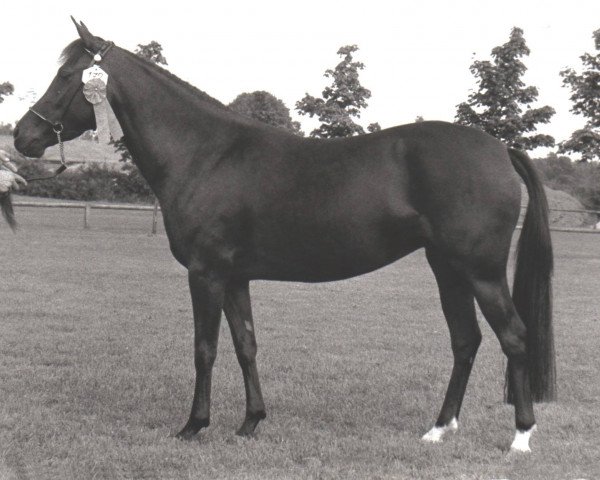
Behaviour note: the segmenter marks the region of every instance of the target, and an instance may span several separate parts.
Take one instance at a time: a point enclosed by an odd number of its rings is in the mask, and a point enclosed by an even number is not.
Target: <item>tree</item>
[[[573,103],[572,112],[577,115],[581,115],[588,120],[584,127],[575,131],[567,141],[560,143],[559,152],[564,153],[572,152],[581,154],[581,158],[583,162],[600,158],[600,28],[593,33],[596,51],[598,52],[594,55],[586,53],[580,57],[584,67],[582,72],[578,73],[570,68],[564,70],[559,73],[563,79],[563,86],[571,89],[570,99]]]
[[[600,159],[600,129],[594,128],[590,121],[584,127],[584,128],[574,131],[569,139],[560,143],[558,149],[559,153],[579,153],[581,156],[581,161],[585,162],[596,159]]]
[[[14,86],[9,82],[5,82],[0,84],[0,103],[4,102],[4,97],[7,96],[12,95],[14,92]]]
[[[457,105],[456,123],[477,127],[498,138],[511,146],[527,150],[536,148],[553,146],[555,142],[552,136],[541,134],[530,134],[537,130],[537,123],[547,124],[556,111],[551,106],[532,108],[531,104],[537,100],[538,90],[533,86],[526,86],[521,78],[527,69],[521,58],[529,55],[530,51],[525,42],[522,29],[514,27],[511,32],[509,42],[494,48],[491,53],[492,61],[474,61],[470,68],[471,73],[477,78],[478,89],[470,94],[467,101]]]
[[[243,93],[237,96],[229,105],[232,110],[245,116],[255,119],[273,126],[285,129],[299,135],[303,135],[299,122],[292,121],[289,110],[282,101],[266,91],[257,91],[250,93]]]
[[[167,60],[162,54],[162,48],[161,44],[155,41],[151,41],[150,43],[146,44],[139,44],[134,52],[137,55],[151,62],[156,64],[167,65]]]
[[[0,84],[0,103],[4,102],[4,97],[14,94],[14,86],[9,82],[5,82]],[[13,130],[13,126],[10,124],[6,124],[2,122],[0,125],[0,134],[8,135],[12,135]]]
[[[333,70],[327,69],[324,76],[332,79],[332,84],[324,89],[322,93],[322,98],[317,98],[306,93],[304,98],[296,103],[296,110],[302,115],[307,115],[311,118],[316,116],[321,123],[320,127],[311,132],[310,136],[323,138],[346,137],[365,133],[364,128],[355,122],[353,117],[360,118],[361,110],[367,107],[367,101],[371,96],[371,91],[361,85],[359,79],[359,71],[364,69],[364,64],[353,60],[353,53],[359,49],[356,45],[348,45],[340,48],[336,54],[344,58]],[[367,130],[371,132],[381,130],[378,123],[368,125]]]

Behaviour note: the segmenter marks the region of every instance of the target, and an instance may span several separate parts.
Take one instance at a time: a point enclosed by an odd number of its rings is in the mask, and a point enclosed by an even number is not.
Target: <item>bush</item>
[[[152,192],[136,167],[132,165],[122,170],[117,170],[104,164],[88,164],[83,166],[70,168],[55,178],[48,180],[32,182],[19,191],[25,195],[85,201],[103,201],[152,203],[154,199]],[[42,162],[20,158],[14,157],[19,168],[19,173],[26,178],[49,175],[55,169],[45,167]]]
[[[14,128],[12,124],[8,123],[0,122],[0,135],[13,135]]]
[[[591,163],[579,163],[577,166],[574,177],[573,194],[576,197],[588,208],[596,210],[600,210],[600,165],[596,162]]]
[[[533,160],[542,175],[543,180],[546,185],[552,189],[565,191],[579,200],[586,208],[600,210],[600,164],[596,162],[573,162],[569,157],[550,154],[547,158]]]
[[[153,193],[145,179],[144,179],[136,165],[129,162],[122,166],[122,175],[119,175],[116,180],[118,190],[122,195],[139,199],[139,201],[153,201]]]

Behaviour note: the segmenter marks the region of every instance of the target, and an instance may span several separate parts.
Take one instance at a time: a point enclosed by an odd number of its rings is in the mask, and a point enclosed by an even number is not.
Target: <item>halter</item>
[[[42,120],[51,125],[54,133],[56,134],[59,147],[60,157],[60,165],[52,175],[37,177],[26,179],[27,182],[50,179],[54,178],[61,173],[67,168],[64,151],[64,146],[61,135],[64,129],[64,126],[61,120],[57,121],[53,121],[48,118],[37,111],[32,106],[28,109]],[[114,43],[110,41],[106,41],[102,46],[99,51],[95,54],[88,49],[84,49],[87,53],[91,55],[92,59],[87,68],[90,68],[97,63],[101,62],[107,53],[114,45]],[[76,95],[78,90],[77,90],[70,99],[65,109],[66,112]]]

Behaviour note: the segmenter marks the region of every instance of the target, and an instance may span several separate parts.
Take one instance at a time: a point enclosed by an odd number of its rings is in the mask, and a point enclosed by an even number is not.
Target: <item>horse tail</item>
[[[15,231],[17,227],[17,224],[13,208],[11,197],[9,193],[5,193],[4,195],[0,195],[0,207],[3,216],[9,225],[12,230]]]
[[[552,318],[552,289],[553,253],[549,225],[548,204],[543,185],[530,158],[523,152],[510,148],[508,152],[513,166],[526,185],[529,200],[516,252],[516,262],[512,295],[515,307],[527,330],[527,359],[532,398],[535,402],[556,400],[556,373]],[[513,396],[507,380],[505,390],[505,400],[511,404]]]

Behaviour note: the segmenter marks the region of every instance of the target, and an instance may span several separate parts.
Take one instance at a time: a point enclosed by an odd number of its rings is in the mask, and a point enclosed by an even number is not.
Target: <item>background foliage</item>
[[[232,110],[243,115],[268,124],[277,127],[285,129],[299,135],[303,135],[301,128],[300,123],[291,119],[290,111],[282,101],[270,93],[265,91],[257,91],[250,93],[243,93],[237,96],[229,105]]]
[[[585,118],[587,122],[583,128],[575,131],[567,141],[560,143],[559,153],[579,153],[583,161],[600,160],[600,28],[593,33],[594,42],[597,53],[594,55],[586,53],[580,57],[584,69],[579,73],[571,68],[565,69],[560,74],[563,79],[563,85],[571,90],[572,95],[570,99],[573,103],[572,112]]]
[[[542,174],[544,183],[550,188],[567,192],[576,198],[587,208],[596,210],[600,210],[600,164],[597,162],[574,162],[568,157],[551,154],[545,158],[536,159],[535,163],[538,169]]]
[[[307,93],[301,100],[296,103],[296,110],[302,115],[307,115],[311,117],[317,117],[322,124],[310,133],[310,137],[326,138],[343,137],[364,134],[365,130],[354,120],[359,118],[362,110],[368,106],[367,100],[371,97],[371,91],[360,84],[359,77],[359,72],[365,68],[364,63],[353,60],[353,55],[358,49],[358,45],[347,45],[341,47],[336,53],[344,59],[333,69],[326,70],[324,76],[332,80],[331,84],[322,91],[322,98],[312,96]],[[367,129],[370,133],[381,129],[378,123],[368,125]]]
[[[78,168],[71,168],[52,180],[32,182],[25,187],[21,188],[19,192],[25,195],[85,201],[111,201],[141,203],[151,203],[154,197],[150,189],[136,167],[131,164],[126,166],[122,169],[116,169],[101,163],[90,163]],[[20,159],[16,161],[20,174],[26,178],[50,174],[49,169],[40,162],[35,160]]]
[[[537,130],[537,123],[547,124],[556,111],[550,106],[533,108],[529,105],[537,101],[538,91],[535,86],[526,86],[521,78],[527,69],[521,58],[529,55],[530,51],[527,46],[521,29],[514,27],[511,32],[509,42],[492,49],[492,61],[475,61],[470,68],[472,74],[476,77],[478,89],[470,94],[467,101],[457,105],[456,121],[461,124],[477,127],[500,139],[510,146],[527,150],[539,147],[552,147],[555,142],[552,136],[532,133]]]

